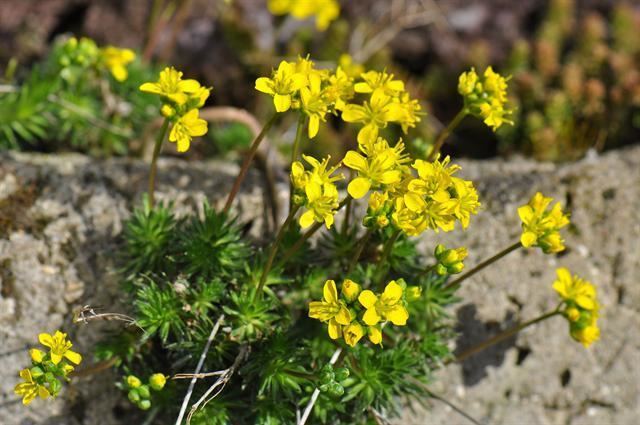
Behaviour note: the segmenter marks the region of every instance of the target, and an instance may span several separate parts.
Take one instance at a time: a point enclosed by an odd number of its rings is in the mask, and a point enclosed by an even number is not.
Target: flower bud
[[[438,262],[436,269],[437,273],[441,275],[450,274],[458,274],[464,267],[463,261],[467,256],[467,250],[463,247],[455,249],[447,249],[444,245],[438,244],[435,249],[434,254]]]
[[[406,289],[406,300],[410,302],[419,299],[421,295],[422,289],[420,286],[411,286]]]
[[[146,399],[150,398],[151,394],[150,393],[149,386],[145,385],[141,385],[141,386],[137,388],[137,392],[138,391],[141,398]]]
[[[578,309],[574,307],[571,307],[566,310],[566,315],[567,319],[571,322],[575,322],[579,320],[580,318],[580,313]]]
[[[137,403],[140,399],[140,396],[137,390],[133,389],[128,392],[128,396],[129,400],[133,403]]]
[[[141,383],[140,379],[133,375],[129,375],[126,379],[127,384],[130,388],[134,389],[138,388],[142,385],[142,381]]]
[[[149,385],[153,390],[158,391],[162,390],[164,387],[166,383],[166,377],[164,374],[160,373],[155,373],[150,377],[149,381]]]
[[[38,349],[31,349],[29,352],[32,360],[36,363],[41,363],[45,357],[45,353],[42,351]]]
[[[357,298],[361,291],[361,286],[355,282],[349,279],[344,279],[342,286],[342,294],[348,302],[353,302]]]
[[[138,407],[142,410],[147,410],[151,407],[151,403],[150,400],[146,400],[140,400],[137,404]]]

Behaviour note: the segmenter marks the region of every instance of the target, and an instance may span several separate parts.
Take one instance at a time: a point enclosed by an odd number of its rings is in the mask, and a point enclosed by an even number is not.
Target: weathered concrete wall
[[[602,305],[602,340],[587,351],[569,338],[566,323],[559,317],[529,329],[513,339],[460,365],[453,365],[436,375],[432,389],[476,418],[491,424],[633,423],[640,413],[640,308],[640,148],[636,147],[560,167],[521,160],[476,162],[462,161],[462,175],[477,182],[484,207],[466,232],[431,235],[421,243],[426,252],[438,242],[469,247],[469,266],[518,239],[519,228],[516,209],[538,190],[569,205],[574,225],[567,235],[567,252],[560,256],[546,256],[537,251],[518,251],[466,282],[460,293],[464,300],[451,314],[461,319],[459,344],[465,347],[519,320],[525,320],[553,307],[557,301],[551,288],[556,266],[566,266],[597,284]],[[62,327],[73,330],[80,349],[88,353],[104,325],[70,325],[72,309],[85,304],[108,305],[112,311],[119,308],[117,276],[114,269],[122,223],[145,189],[147,165],[126,159],[99,161],[76,155],[56,156],[15,154],[0,156],[0,424],[116,424],[129,403],[118,403],[119,396],[108,373],[84,379],[64,391],[64,396],[53,402],[35,404],[25,410],[11,391],[18,380],[16,371],[28,363],[26,347],[35,342],[38,332]],[[199,208],[203,199],[223,202],[237,167],[222,162],[192,163],[167,159],[160,162],[158,199],[173,200],[183,213]],[[409,413],[398,423],[463,424],[466,420],[442,403],[434,400],[430,409]],[[254,176],[240,200],[241,217],[253,217],[253,232],[265,224],[262,192]]]

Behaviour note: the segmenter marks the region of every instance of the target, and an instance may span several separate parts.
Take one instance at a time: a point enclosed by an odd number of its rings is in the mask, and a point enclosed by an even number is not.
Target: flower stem
[[[459,363],[483,350],[508,338],[528,327],[552,317],[560,314],[560,310],[555,309],[538,317],[520,324],[504,331],[478,344],[467,349],[457,356],[453,361]]]
[[[322,225],[323,224],[319,222],[315,222],[296,242],[293,246],[286,251],[277,266],[282,266],[303,246],[304,242],[308,240],[315,232],[319,230]],[[346,198],[341,201],[336,210],[337,212],[344,207],[348,203],[351,198],[348,194]]]
[[[383,249],[383,252],[380,258],[374,275],[378,285],[381,285],[388,265],[387,262],[391,252],[394,244],[399,236],[401,232],[398,228],[386,242]]]
[[[462,120],[467,114],[466,108],[462,108],[448,125],[439,134],[429,155],[426,161],[433,161],[436,157],[443,145],[445,141],[448,137],[459,124]]]
[[[298,160],[300,145],[301,140],[304,129],[304,125],[306,120],[306,114],[300,113],[297,125],[295,138],[293,143],[291,159],[290,166],[292,166],[294,162]],[[289,183],[290,188],[289,205],[290,211],[293,207],[293,197],[294,189],[292,180],[290,180]]]
[[[361,238],[358,243],[356,249],[348,267],[347,271],[345,276],[349,276],[355,267],[373,231],[371,228],[368,228],[365,234]]]
[[[234,200],[247,173],[252,160],[256,153],[261,142],[270,128],[274,123],[277,117],[277,113],[273,113],[275,114],[270,118],[256,137],[253,142],[243,162],[239,173],[227,198],[224,208],[224,212],[228,212]]]
[[[479,264],[456,279],[448,283],[444,286],[444,290],[452,288],[473,275],[487,266],[493,263],[515,250],[522,246],[520,242],[517,242],[501,251],[493,256],[483,261]]]
[[[148,194],[149,204],[152,209],[154,206],[154,199],[155,183],[157,171],[157,160],[162,147],[163,142],[167,132],[169,120],[165,118],[155,143],[153,153],[152,160],[150,166],[150,170],[148,184]]]
[[[300,207],[297,205],[290,210],[289,214],[277,233],[276,238],[271,247],[268,259],[265,265],[256,291],[254,294],[253,299],[262,295],[263,289],[272,266],[279,247],[287,228],[288,228],[296,213]]]

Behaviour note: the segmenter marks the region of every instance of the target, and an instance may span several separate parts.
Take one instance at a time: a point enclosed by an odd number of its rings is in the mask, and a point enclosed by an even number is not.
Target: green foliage
[[[178,237],[178,245],[176,259],[180,264],[182,273],[200,276],[208,279],[215,277],[229,277],[244,269],[246,259],[250,253],[248,246],[243,240],[240,229],[233,220],[229,220],[226,214],[217,212],[209,206],[204,205],[204,215],[202,219],[195,217],[185,226],[181,230]]]
[[[182,304],[180,300],[172,286],[164,284],[161,289],[152,278],[143,279],[136,283],[139,288],[136,293],[135,305],[137,312],[137,319],[139,326],[145,329],[145,337],[150,338],[157,332],[161,340],[165,342],[168,340],[170,333],[175,337],[183,337],[187,329],[182,312]]]
[[[100,49],[91,39],[57,39],[48,57],[31,69],[23,81],[13,83],[13,89],[0,94],[0,149],[31,149],[51,151],[75,150],[101,156],[117,154],[121,155],[130,152],[130,142],[142,138],[147,125],[154,120],[157,109],[157,98],[146,96],[138,90],[139,85],[155,77],[156,69],[137,61],[128,65],[129,77],[123,82],[116,81],[100,60]]]

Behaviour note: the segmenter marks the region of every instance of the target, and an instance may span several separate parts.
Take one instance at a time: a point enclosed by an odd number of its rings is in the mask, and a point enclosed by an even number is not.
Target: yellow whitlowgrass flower
[[[540,247],[544,253],[555,253],[563,251],[565,248],[559,230],[569,224],[569,220],[568,215],[563,213],[560,204],[556,203],[550,211],[546,211],[553,198],[543,196],[539,191],[531,198],[528,204],[518,208],[518,214],[522,222],[522,234],[520,240],[523,246],[527,248],[534,246]]]
[[[178,119],[172,126],[168,141],[176,143],[178,152],[185,152],[189,149],[192,138],[197,136],[201,136],[207,133],[208,127],[207,122],[199,117],[199,113],[198,109],[192,109]]]
[[[342,111],[342,119],[346,122],[356,122],[364,124],[363,128],[359,131],[357,139],[360,144],[368,143],[377,139],[379,130],[386,127],[389,122],[395,122],[400,120],[403,115],[402,107],[382,90],[374,90],[369,101],[365,101],[363,105],[351,104],[347,104]]]
[[[140,90],[144,92],[159,95],[173,102],[178,105],[185,105],[192,95],[201,91],[201,84],[196,80],[192,79],[182,80],[183,73],[178,71],[172,67],[168,67],[160,72],[158,81],[154,83],[150,82],[145,83],[140,86]]]
[[[343,332],[345,341],[349,346],[354,347],[364,335],[364,328],[358,321],[354,321],[347,326],[345,326]]]
[[[82,360],[82,355],[71,350],[73,344],[67,340],[67,334],[57,330],[53,335],[46,333],[39,334],[39,342],[50,349],[50,356],[53,363],[57,365],[61,361],[63,357],[75,364],[79,364]]]
[[[395,281],[391,281],[387,285],[382,295],[376,296],[372,291],[368,290],[362,291],[358,298],[359,302],[365,307],[366,311],[362,319],[367,325],[372,326],[377,325],[382,319],[387,320],[398,326],[404,326],[409,316],[407,309],[405,308],[402,300],[403,288]]]
[[[556,272],[557,274],[557,279],[553,284],[553,288],[564,301],[585,310],[593,311],[597,308],[596,293],[595,285],[575,275],[573,277],[567,268],[558,268]]]
[[[481,78],[476,72],[474,68],[460,75],[458,85],[458,91],[463,96],[466,110],[471,114],[483,120],[485,124],[492,128],[495,131],[504,124],[514,124],[508,117],[512,114],[512,110],[507,107],[507,79],[494,71],[491,67],[487,67]]]
[[[572,337],[577,341],[583,344],[584,347],[587,348],[592,344],[597,341],[600,337],[600,330],[594,320],[592,323],[584,327],[580,327],[572,328],[570,333]]]
[[[421,120],[420,116],[421,106],[417,99],[411,99],[409,93],[403,92],[395,101],[401,109],[401,113],[398,122],[401,126],[403,133],[407,133],[410,128],[414,128]]]
[[[135,60],[136,56],[132,49],[123,49],[111,46],[107,46],[101,50],[102,59],[105,65],[109,70],[112,75],[117,81],[121,82],[126,80],[128,76],[127,65]]]
[[[345,279],[342,284],[341,293],[348,302],[352,302],[356,300],[361,291],[361,286],[357,283],[349,279]]]
[[[22,369],[19,374],[24,381],[24,382],[17,384],[14,388],[14,393],[22,397],[22,401],[23,405],[28,405],[37,396],[43,399],[47,398],[51,395],[49,391],[46,387],[35,382],[29,369]]]
[[[450,204],[454,215],[460,222],[464,230],[468,227],[470,220],[470,216],[476,214],[481,204],[478,200],[479,198],[473,182],[456,177],[452,177],[452,187],[449,192],[453,192],[450,200]]]
[[[354,170],[358,171],[358,177],[354,178],[349,184],[347,189],[349,194],[355,199],[363,198],[372,187],[376,189],[385,186],[400,182],[402,177],[402,171],[398,169],[391,147],[378,153],[374,156],[366,157],[355,151],[348,151],[343,160],[344,165]]]
[[[405,89],[403,80],[394,80],[394,75],[384,72],[372,71],[374,70],[360,74],[363,81],[355,84],[354,88],[357,93],[373,93],[378,90],[390,97],[399,96]]]
[[[321,87],[322,80],[320,76],[312,73],[309,77],[309,85],[300,89],[301,108],[304,113],[309,116],[308,135],[310,139],[314,138],[317,134],[319,129],[320,121],[325,121],[325,116],[328,111],[328,105],[323,95],[323,91]]]
[[[315,15],[316,28],[321,31],[325,31],[331,22],[338,18],[340,10],[339,2],[335,0],[268,0],[267,5],[270,12],[275,15],[280,15],[289,14],[294,17],[301,20],[306,19]]]
[[[367,332],[369,340],[374,344],[379,345],[382,343],[382,331],[380,326],[378,325],[374,325],[376,326],[368,326],[367,328]]]
[[[327,280],[324,285],[323,290],[323,300],[310,302],[309,307],[309,317],[328,323],[328,332],[331,339],[338,339],[342,334],[342,325],[349,325],[351,322],[351,315],[349,311],[346,307],[343,301],[339,300],[336,285],[334,280]]]
[[[338,111],[342,111],[347,104],[354,96],[353,80],[339,65],[335,72],[329,75],[328,82],[323,91],[324,96],[327,102],[332,105],[334,110]]]
[[[273,96],[274,105],[277,112],[285,112],[291,108],[294,96],[298,94],[299,90],[307,84],[307,76],[296,71],[296,64],[285,61],[282,61],[279,65],[277,70],[273,72],[272,78],[261,77],[256,80],[255,86],[256,90]]]

